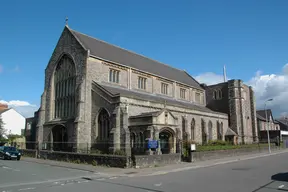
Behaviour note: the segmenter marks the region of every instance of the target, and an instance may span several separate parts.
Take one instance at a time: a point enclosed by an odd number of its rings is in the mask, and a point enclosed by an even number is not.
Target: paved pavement
[[[288,152],[270,155],[261,154],[262,157],[253,156],[242,158],[247,160],[234,159],[211,162],[203,162],[192,164],[184,164],[176,166],[171,166],[170,169],[164,168],[145,169],[136,171],[134,175],[127,172],[105,172],[90,171],[33,162],[21,161],[0,161],[0,192],[15,192],[21,191],[30,192],[43,191],[68,192],[79,191],[83,192],[88,191],[113,191],[113,190],[129,192],[155,192],[186,191],[207,192],[211,191],[216,192],[237,191],[242,192],[275,192],[280,190],[284,190],[288,191]]]

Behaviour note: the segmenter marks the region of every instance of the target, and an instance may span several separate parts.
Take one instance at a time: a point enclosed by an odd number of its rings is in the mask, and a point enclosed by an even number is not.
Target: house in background
[[[9,108],[7,104],[0,104],[0,115],[4,124],[4,128],[7,132],[5,133],[8,135],[22,135],[24,131],[25,127],[25,117],[19,113],[14,109],[13,108]]]
[[[267,120],[266,118],[266,114],[265,110],[257,110],[257,122],[258,126],[259,138],[260,142],[267,142],[267,127],[268,129],[271,142],[273,142],[277,140],[277,136],[279,139],[281,135],[280,132],[280,126],[278,122],[274,120],[274,118],[271,109],[267,109]]]
[[[281,139],[282,141],[284,140],[288,140],[288,119],[287,117],[284,117],[280,118],[276,120],[275,121],[279,124],[280,128]]]

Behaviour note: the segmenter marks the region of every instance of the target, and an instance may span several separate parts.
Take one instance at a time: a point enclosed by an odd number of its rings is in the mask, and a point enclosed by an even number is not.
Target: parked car
[[[20,151],[15,147],[9,146],[1,146],[0,149],[0,158],[4,159],[5,160],[11,160],[15,159],[19,161],[20,160],[22,155]]]

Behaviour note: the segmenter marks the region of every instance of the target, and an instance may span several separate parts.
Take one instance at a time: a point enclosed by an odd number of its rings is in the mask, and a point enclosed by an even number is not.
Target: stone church
[[[202,85],[186,72],[108,43],[73,30],[66,25],[45,70],[45,87],[41,99],[41,106],[37,114],[37,139],[42,149],[49,149],[65,151],[99,150],[105,153],[122,150],[129,154],[133,151],[139,154],[147,152],[147,140],[159,140],[161,153],[175,153],[179,151],[179,144],[184,138],[203,144],[211,140],[221,140],[239,138],[236,143],[250,143],[256,140],[257,134],[255,130],[255,106],[253,90],[245,85],[239,80],[233,80],[212,86]]]

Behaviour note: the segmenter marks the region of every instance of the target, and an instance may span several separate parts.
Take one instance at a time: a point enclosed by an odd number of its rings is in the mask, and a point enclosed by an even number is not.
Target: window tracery
[[[63,118],[74,117],[75,115],[75,110],[76,106],[75,101],[75,95],[76,89],[75,91],[76,83],[76,74],[75,65],[72,59],[66,55],[64,55],[60,60],[57,65],[54,75],[54,80],[55,100],[55,104],[54,117],[57,118]]]

